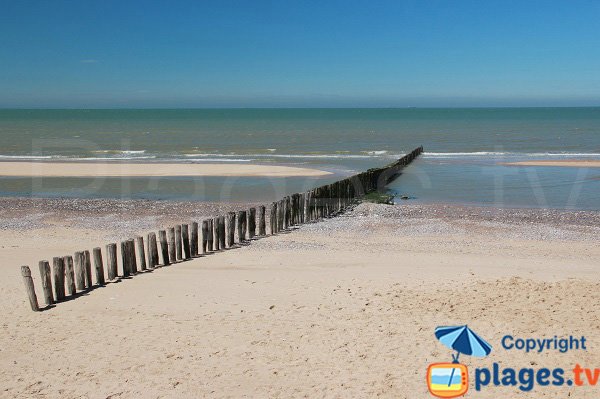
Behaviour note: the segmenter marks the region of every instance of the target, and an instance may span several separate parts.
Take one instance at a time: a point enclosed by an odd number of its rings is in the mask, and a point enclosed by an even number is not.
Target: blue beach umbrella
[[[466,325],[462,326],[456,326],[440,327],[436,328],[435,333],[436,338],[442,343],[449,348],[457,351],[457,355],[453,355],[453,363],[458,363],[458,359],[461,354],[478,357],[484,357],[490,354],[492,349],[490,344],[485,341],[474,332]],[[448,386],[450,386],[455,370],[453,368],[449,381]]]

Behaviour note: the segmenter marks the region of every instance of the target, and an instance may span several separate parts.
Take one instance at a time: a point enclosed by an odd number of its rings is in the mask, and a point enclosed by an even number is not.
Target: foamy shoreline
[[[0,162],[0,177],[144,177],[167,176],[220,176],[259,177],[319,177],[332,174],[331,172],[315,169],[278,165],[210,163],[125,162],[24,162]]]

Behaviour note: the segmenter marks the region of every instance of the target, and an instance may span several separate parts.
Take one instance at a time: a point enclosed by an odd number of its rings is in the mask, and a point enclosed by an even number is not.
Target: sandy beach
[[[596,168],[600,167],[600,160],[574,160],[541,160],[521,161],[517,162],[503,163],[503,165],[522,166],[541,166],[564,167],[591,168]]]
[[[0,397],[100,398],[293,397],[359,397],[428,398],[424,375],[428,363],[450,361],[450,351],[434,339],[433,330],[438,325],[469,324],[495,347],[492,355],[485,359],[463,358],[468,367],[490,366],[494,362],[515,367],[570,367],[576,363],[595,368],[600,361],[600,311],[593,304],[600,300],[598,272],[600,220],[599,212],[479,208],[438,205],[361,205],[347,215],[304,226],[292,232],[254,241],[250,245],[167,267],[94,290],[88,294],[36,314],[28,308],[18,266],[29,263],[38,287],[37,261],[93,247],[175,223],[197,220],[250,204],[225,204],[103,200],[15,199],[0,199],[1,274],[2,328],[0,339]],[[532,354],[500,349],[499,341],[504,334],[527,337],[579,334],[589,338],[590,351]],[[596,398],[597,387],[569,387],[541,389],[526,393],[514,388],[492,388],[467,394],[473,397]]]
[[[248,164],[244,163],[233,164],[229,163],[220,164],[210,163],[174,163],[158,162],[154,163],[126,162],[0,162],[0,176],[7,177],[145,177],[168,176],[234,176],[247,177],[252,176],[275,177],[315,177],[329,175],[330,172],[314,169],[289,166]]]

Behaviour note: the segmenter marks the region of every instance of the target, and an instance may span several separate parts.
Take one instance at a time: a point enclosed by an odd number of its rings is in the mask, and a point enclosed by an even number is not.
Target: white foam
[[[98,153],[117,154],[123,154],[130,155],[139,154],[143,154],[147,151],[145,150],[97,150],[91,152]]]
[[[64,156],[43,156],[23,155],[0,155],[0,159],[4,159],[9,160],[13,159],[26,160],[32,160],[47,159],[64,158]]]

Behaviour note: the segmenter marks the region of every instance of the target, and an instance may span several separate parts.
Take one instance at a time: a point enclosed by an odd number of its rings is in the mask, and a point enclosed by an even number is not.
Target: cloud
[[[99,63],[98,62],[98,60],[92,59],[83,59],[79,61],[82,63],[87,64]]]

